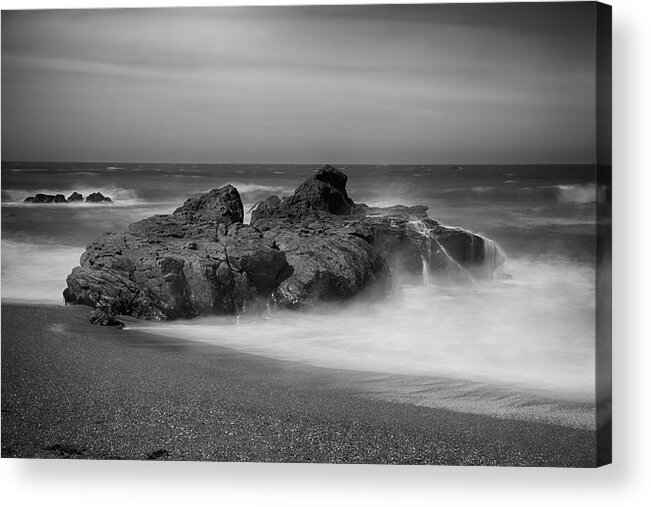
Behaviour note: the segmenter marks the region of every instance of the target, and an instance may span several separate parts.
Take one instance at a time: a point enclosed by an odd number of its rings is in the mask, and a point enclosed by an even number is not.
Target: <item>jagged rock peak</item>
[[[187,199],[181,207],[177,208],[174,212],[175,215],[188,213],[206,215],[220,222],[239,223],[243,223],[244,212],[243,205],[238,190],[230,184],[223,187],[211,190],[207,193]]]

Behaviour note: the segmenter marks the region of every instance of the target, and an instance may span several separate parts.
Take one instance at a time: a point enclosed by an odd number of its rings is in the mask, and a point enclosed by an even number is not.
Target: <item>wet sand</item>
[[[47,458],[121,459],[361,463],[550,466],[595,467],[595,431],[588,429],[454,411],[379,399],[358,382],[348,382],[355,374],[239,353],[226,348],[137,332],[91,326],[88,321],[89,308],[2,304],[2,457]]]

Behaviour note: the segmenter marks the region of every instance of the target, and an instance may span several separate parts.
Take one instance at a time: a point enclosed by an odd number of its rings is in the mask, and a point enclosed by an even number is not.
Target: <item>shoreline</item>
[[[226,349],[235,353],[303,368],[308,368],[329,373],[335,385],[344,389],[354,389],[361,395],[379,400],[447,410],[468,414],[486,415],[504,419],[515,419],[532,422],[540,422],[595,431],[596,409],[594,402],[576,400],[570,395],[543,388],[536,388],[480,380],[413,373],[402,373],[322,365],[299,359],[285,358],[238,348],[234,346],[210,342],[202,338],[192,338],[161,329],[161,323],[150,322],[120,316],[127,325],[122,332],[145,334],[155,337],[165,337],[189,343]]]
[[[596,431],[547,423],[469,413],[388,400],[387,393],[406,379],[359,372],[343,372],[248,354],[213,345],[140,332],[97,327],[87,323],[88,308],[2,303],[2,457],[82,458],[91,459],[145,459],[349,463],[378,463],[595,467]],[[434,383],[430,387],[434,392],[441,387]]]

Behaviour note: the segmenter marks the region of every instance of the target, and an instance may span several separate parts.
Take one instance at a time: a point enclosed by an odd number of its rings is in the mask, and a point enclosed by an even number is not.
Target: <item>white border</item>
[[[197,503],[229,505],[328,505],[332,504],[381,505],[582,506],[651,505],[650,395],[646,388],[651,386],[651,334],[648,328],[651,247],[649,236],[651,173],[650,135],[648,131],[651,47],[650,2],[639,0],[612,0],[614,20],[614,194],[614,298],[614,465],[597,470],[530,469],[329,465],[272,465],[250,464],[107,462],[23,460],[0,460],[1,497],[5,505],[191,505]],[[91,0],[13,1],[0,0],[1,9],[163,6],[302,4],[306,2],[288,0],[281,2],[254,0],[250,2],[190,0],[124,1]],[[334,0],[311,3],[351,3]],[[381,3],[361,0],[353,3]],[[425,3],[393,1],[389,3]]]

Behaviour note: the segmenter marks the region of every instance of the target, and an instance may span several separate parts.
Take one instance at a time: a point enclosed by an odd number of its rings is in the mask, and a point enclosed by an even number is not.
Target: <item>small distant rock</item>
[[[90,203],[108,203],[112,202],[111,198],[103,195],[101,192],[96,192],[92,193],[87,197],[85,202]]]
[[[51,194],[43,194],[39,193],[32,197],[28,197],[23,201],[26,203],[40,204],[59,203],[66,203],[68,202],[63,194],[49,195]]]
[[[69,203],[84,202],[83,195],[77,192],[73,192],[68,199],[62,194],[57,194],[55,195],[39,193],[34,196],[29,196],[22,202],[32,204],[50,204]],[[86,203],[109,203],[113,202],[110,197],[106,196],[99,192],[95,192],[90,194],[86,199]]]

